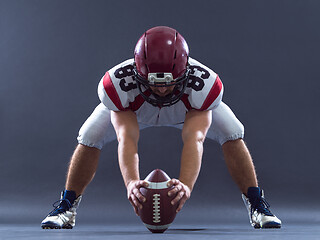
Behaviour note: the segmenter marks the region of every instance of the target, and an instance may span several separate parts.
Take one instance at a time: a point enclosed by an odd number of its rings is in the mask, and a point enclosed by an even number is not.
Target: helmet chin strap
[[[157,87],[157,83],[156,85],[155,82],[159,82],[163,83],[164,79],[168,78],[169,74],[163,73],[161,76],[161,73],[149,74],[150,79],[154,76],[153,81],[149,81],[143,77],[139,74],[136,68],[133,69],[134,75],[133,75],[141,95],[144,99],[146,101],[154,106],[163,107],[172,105],[176,103],[180,100],[183,95],[189,79],[190,70],[187,66],[185,73],[180,77],[174,80],[168,79],[168,82],[163,86],[166,87],[171,86],[175,86],[171,93],[163,97],[158,95],[151,90],[150,87],[151,86]],[[145,91],[142,90],[142,85],[144,89],[145,87]],[[173,76],[170,73],[170,78]],[[152,94],[146,94],[147,92]],[[170,84],[169,81],[170,80]]]
[[[146,101],[154,106],[159,107],[163,107],[170,106],[178,102],[181,98],[183,94],[188,81],[186,80],[175,87],[171,93],[163,97],[160,96],[154,93],[149,87],[144,85],[137,81],[138,88],[140,92],[140,93],[144,99]],[[140,86],[143,86],[146,90],[147,91],[142,91],[142,87]],[[149,96],[145,93],[150,92]],[[181,90],[178,89],[180,88]]]

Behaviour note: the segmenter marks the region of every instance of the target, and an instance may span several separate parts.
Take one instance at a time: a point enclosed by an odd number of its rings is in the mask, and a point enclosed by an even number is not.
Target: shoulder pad
[[[212,70],[199,62],[195,60],[190,58],[189,61],[190,66],[189,67],[191,71],[189,81],[187,85],[186,93],[188,96],[188,100],[190,104],[190,109],[205,110],[209,110],[213,109],[218,106],[222,99],[223,93],[223,85],[218,75]]]
[[[102,78],[99,84],[98,89],[98,94],[100,99],[108,109],[116,111],[123,111],[129,108],[130,102],[132,102],[139,93],[134,79],[133,78],[133,65],[134,59],[129,59],[117,65],[108,71]]]

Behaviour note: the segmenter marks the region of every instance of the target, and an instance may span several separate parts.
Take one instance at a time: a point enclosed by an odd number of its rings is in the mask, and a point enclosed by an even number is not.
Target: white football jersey
[[[135,112],[139,123],[158,126],[183,123],[187,112],[193,109],[202,111],[216,108],[221,103],[223,92],[223,85],[218,75],[208,67],[189,57],[190,77],[183,95],[181,99],[173,105],[164,107],[156,107],[145,101],[141,95],[133,76],[134,63],[134,59],[127,60],[117,65],[108,71],[102,78],[98,87],[98,92],[101,102],[109,109],[115,111],[122,111],[131,110]]]

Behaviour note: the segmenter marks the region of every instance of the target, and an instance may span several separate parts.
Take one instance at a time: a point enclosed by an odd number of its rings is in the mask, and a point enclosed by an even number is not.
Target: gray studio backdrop
[[[188,42],[192,56],[211,68],[219,74],[225,86],[224,100],[233,110],[246,127],[246,141],[253,156],[261,185],[264,189],[274,209],[281,212],[282,207],[298,209],[317,206],[320,193],[317,186],[319,182],[320,151],[318,137],[320,131],[319,97],[320,91],[319,52],[320,32],[319,1],[303,0],[201,1],[181,0],[147,1],[137,0],[107,1],[71,0],[67,1],[31,0],[0,0],[0,157],[1,222],[19,221],[19,216],[27,214],[30,221],[38,223],[47,213],[63,188],[69,159],[75,147],[78,129],[99,102],[96,91],[99,80],[108,69],[132,56],[135,43],[146,29],[159,25],[166,25],[177,29]],[[209,140],[205,142],[203,166],[192,196],[185,208],[185,213],[201,207],[210,209],[233,206],[242,217],[246,214],[237,188],[231,179],[225,166],[220,147],[217,143]],[[113,142],[104,148],[96,177],[87,190],[81,206],[82,215],[95,220],[92,211],[103,220],[117,215],[117,208],[129,213],[125,219],[136,219],[126,198],[126,193],[117,163],[117,143]],[[178,177],[180,152],[182,145],[179,130],[167,128],[147,129],[142,132],[139,146],[142,178],[155,168],[162,168],[172,177]]]

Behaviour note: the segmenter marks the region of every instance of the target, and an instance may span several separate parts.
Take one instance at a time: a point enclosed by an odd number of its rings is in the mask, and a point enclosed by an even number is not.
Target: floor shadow
[[[171,228],[166,231],[167,232],[175,232],[179,231],[190,232],[195,232],[209,230],[206,228],[175,228],[171,229]]]

